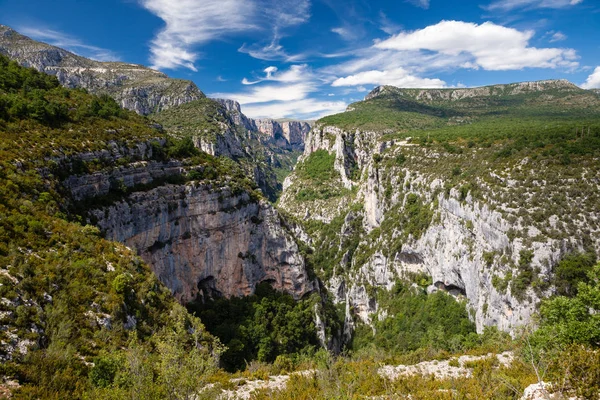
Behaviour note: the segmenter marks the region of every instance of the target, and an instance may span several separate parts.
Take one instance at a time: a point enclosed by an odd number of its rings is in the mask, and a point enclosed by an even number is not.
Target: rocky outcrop
[[[512,96],[535,92],[542,92],[550,90],[573,91],[581,91],[581,89],[567,80],[545,80],[541,81],[526,82],[471,88],[445,89],[404,89],[391,86],[379,86],[372,90],[365,98],[365,100],[370,100],[386,94],[393,94],[427,103],[438,101],[456,101],[469,98],[492,96],[498,95],[505,96]]]
[[[182,303],[194,300],[198,294],[205,296],[242,296],[252,294],[258,282],[269,282],[274,288],[291,294],[298,299],[314,288],[307,275],[304,261],[293,236],[287,229],[278,213],[271,204],[244,191],[234,191],[225,183],[221,186],[193,181],[186,184],[168,184],[171,178],[184,175],[186,168],[177,160],[160,162],[149,159],[152,155],[149,149],[142,145],[130,152],[129,156],[136,154],[144,159],[116,168],[110,168],[91,174],[67,177],[63,182],[75,203],[83,202],[92,209],[87,212],[91,219],[104,233],[106,238],[121,242],[133,249],[150,265],[157,276]],[[120,158],[127,150],[115,148],[102,154],[80,155],[79,159]],[[113,194],[111,206],[100,206],[105,203],[94,201]],[[113,199],[121,193],[121,199]]]
[[[192,81],[173,79],[158,71],[140,65],[117,62],[99,62],[79,56],[63,49],[33,40],[20,34],[6,26],[0,25],[0,53],[4,54],[23,65],[57,77],[61,84],[70,88],[84,88],[95,94],[107,94],[112,97],[123,107],[144,115],[156,112],[204,97],[204,95]]]
[[[592,161],[583,169],[584,173],[577,181],[565,177],[553,183],[534,179],[538,176],[551,176],[543,162],[537,169],[526,164],[531,160],[525,159],[508,170],[485,169],[472,185],[447,187],[448,168],[440,151],[413,143],[409,139],[384,141],[381,134],[373,132],[350,132],[334,127],[317,124],[307,137],[304,154],[299,162],[321,148],[336,156],[334,167],[339,173],[341,184],[355,188],[357,194],[335,199],[333,208],[324,208],[320,202],[298,201],[294,174],[286,180],[279,206],[301,219],[309,218],[329,222],[342,211],[347,219],[339,234],[340,240],[349,235],[346,226],[356,212],[345,209],[341,204],[361,203],[364,234],[360,235],[363,256],[344,257],[325,284],[337,303],[346,303],[346,329],[352,329],[353,316],[368,324],[375,318],[383,318],[386,312],[378,307],[375,288],[386,290],[392,287],[396,279],[424,272],[433,279],[429,291],[443,290],[467,300],[467,307],[480,332],[488,325],[515,334],[521,326],[531,323],[540,299],[552,293],[550,283],[554,267],[566,254],[592,248],[599,253],[600,245],[597,210],[583,205],[580,183],[592,188],[598,187],[599,172]],[[409,196],[419,199],[427,211],[426,229],[416,235],[406,235],[400,218],[407,208]],[[538,223],[526,217],[548,207],[547,200],[533,193],[553,193],[559,190],[566,195],[565,210],[549,217],[537,217]],[[534,272],[537,283],[517,291],[522,267]],[[514,208],[506,204],[506,199],[516,196],[535,199],[530,208]],[[568,233],[551,232],[554,228],[574,225]],[[477,153],[472,152],[469,163],[477,163]],[[347,172],[354,167],[361,172],[352,176]],[[576,221],[572,221],[572,209],[578,209]],[[479,195],[475,196],[470,187],[478,187]],[[395,167],[398,156],[404,161]],[[432,172],[439,169],[442,175]]]
[[[162,282],[169,287],[178,300],[184,303],[193,300],[200,293],[204,296],[243,296],[252,294],[258,283],[267,281],[276,289],[289,293],[298,299],[311,290],[313,285],[308,281],[303,259],[293,238],[282,226],[278,214],[268,202],[252,200],[247,193],[235,194],[228,188],[215,189],[204,185],[191,183],[187,185],[167,185],[145,192],[137,192],[107,208],[94,211],[98,226],[104,231],[108,239],[119,241],[137,250]]]
[[[248,118],[242,113],[240,104],[234,100],[224,99],[213,99],[224,106],[231,116],[235,124],[244,128],[249,131],[254,132],[258,131],[255,120]]]
[[[271,119],[252,119],[247,117],[242,113],[240,104],[234,100],[224,99],[213,99],[225,107],[231,116],[235,125],[242,127],[252,133],[258,134],[258,139],[265,144],[272,145],[291,151],[303,151],[305,139],[312,126],[308,123],[303,121],[279,121]]]
[[[285,121],[281,122],[270,119],[259,119],[255,121],[258,132],[259,132],[278,144],[281,147],[286,147],[292,150],[298,150],[302,151],[304,148],[304,143],[306,136],[310,130],[310,126],[308,123],[299,121]]]

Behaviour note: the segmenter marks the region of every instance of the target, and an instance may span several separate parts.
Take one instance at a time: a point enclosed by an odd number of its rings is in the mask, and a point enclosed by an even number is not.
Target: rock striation
[[[311,128],[310,123],[303,121],[280,121],[272,119],[252,119],[247,117],[242,113],[240,104],[236,101],[225,99],[214,99],[218,102],[223,105],[232,116],[235,124],[246,129],[250,132],[259,134],[259,138],[263,143],[273,145],[291,151],[303,151],[306,137]]]
[[[303,259],[293,238],[282,226],[278,213],[268,202],[252,200],[247,193],[233,194],[229,188],[215,190],[209,186],[191,183],[187,185],[167,185],[145,192],[137,192],[107,208],[92,212],[99,226],[109,239],[121,242],[137,251],[180,302],[185,303],[195,299],[198,294],[208,297],[222,296],[226,297],[251,295],[259,282],[269,282],[274,288],[292,294],[297,300],[312,289],[312,285],[308,280]]]
[[[31,67],[48,74],[56,76],[62,85],[69,88],[84,88],[95,94],[106,94],[111,96],[124,108],[132,110],[143,115],[154,113],[201,98],[205,97],[193,82],[179,79],[173,79],[158,71],[140,65],[118,62],[101,62],[85,58],[60,48],[36,41],[20,34],[7,26],[0,25],[0,52],[15,60],[24,66]]]
[[[384,318],[386,311],[379,308],[374,288],[389,290],[398,278],[425,272],[433,281],[428,291],[443,290],[467,301],[467,308],[480,333],[487,326],[495,326],[514,335],[522,326],[530,324],[541,298],[550,294],[548,286],[544,289],[529,287],[519,294],[509,281],[517,279],[524,257],[541,282],[550,282],[554,266],[567,254],[592,248],[600,252],[597,209],[585,207],[577,185],[598,186],[600,171],[592,164],[585,166],[583,176],[576,180],[565,178],[551,184],[535,177],[554,174],[527,166],[530,161],[526,158],[509,169],[499,171],[489,168],[475,182],[483,195],[475,196],[467,187],[446,187],[447,167],[442,166],[443,158],[438,152],[405,139],[385,140],[383,134],[375,132],[349,131],[317,123],[307,137],[302,162],[317,150],[324,150],[335,156],[334,168],[339,174],[340,184],[356,192],[356,198],[340,197],[329,201],[298,201],[298,177],[293,174],[286,179],[279,207],[301,219],[310,218],[328,223],[341,212],[346,220],[338,235],[341,244],[350,233],[347,227],[352,219],[362,217],[364,233],[361,237],[363,256],[344,257],[325,284],[335,301],[346,305],[346,339],[350,336],[356,318],[369,325],[376,318]],[[508,207],[502,199],[516,195],[543,201],[539,196],[533,197],[532,193],[545,190],[552,194],[557,190],[568,194],[567,209],[579,209],[575,222],[571,212],[560,213],[537,225],[526,218],[545,205],[531,205],[529,210]],[[399,221],[410,195],[420,198],[431,216],[426,228],[417,236],[409,235],[395,249],[389,249],[402,234],[404,228]],[[542,231],[575,224],[574,233],[566,235],[543,235]],[[340,205],[354,202],[364,205],[360,212],[344,210]],[[409,160],[389,171],[381,166],[390,165],[400,156]],[[348,172],[354,168],[360,171],[353,176]],[[441,168],[442,175],[431,172]],[[369,234],[376,234],[375,239],[368,239]]]
[[[152,160],[152,147],[141,143],[136,149],[119,148],[115,143],[114,150],[73,156],[82,159],[117,159],[123,156],[136,157],[141,159],[130,164],[89,174],[68,176],[63,182],[75,203],[81,203],[91,208],[88,212],[89,217],[104,233],[106,238],[120,242],[137,251],[180,302],[185,303],[195,299],[198,295],[211,297],[220,296],[242,296],[252,294],[257,284],[267,281],[276,289],[289,293],[298,299],[315,288],[308,277],[304,261],[293,235],[288,229],[277,211],[270,203],[244,191],[234,191],[225,184],[220,186],[195,181],[179,184],[168,184],[169,178],[183,175],[187,170],[179,160],[161,162]],[[129,193],[107,205],[98,200],[115,193],[115,185],[129,189]]]

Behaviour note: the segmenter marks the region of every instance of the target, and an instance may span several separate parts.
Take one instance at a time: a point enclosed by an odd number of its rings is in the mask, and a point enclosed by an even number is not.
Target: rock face
[[[302,121],[279,121],[271,119],[254,119],[248,118],[242,113],[240,104],[236,101],[225,99],[214,99],[225,107],[232,116],[235,124],[244,128],[250,132],[259,134],[259,139],[264,143],[273,145],[291,151],[303,151],[305,138],[311,127],[309,123]]]
[[[35,41],[18,33],[7,26],[0,25],[0,53],[4,54],[25,66],[34,68],[42,72],[56,76],[62,85],[71,88],[82,87],[95,94],[107,94],[112,97],[123,107],[144,115],[156,112],[204,97],[204,95],[193,82],[189,81],[170,78],[158,71],[150,69],[140,65],[117,62],[100,62],[85,58],[54,46]]]
[[[281,122],[270,119],[259,119],[255,121],[258,131],[272,140],[280,144],[280,146],[286,146],[291,150],[298,150],[302,151],[304,148],[304,142],[307,134],[310,130],[310,126],[308,123],[299,121],[285,121]]]
[[[193,181],[186,184],[164,184],[171,178],[184,175],[185,169],[179,160],[163,162],[153,161],[151,147],[143,144],[134,149],[119,148],[115,143],[113,150],[74,156],[82,160],[92,159],[115,160],[125,156],[142,159],[131,164],[91,174],[67,177],[63,182],[74,202],[85,202],[90,209],[89,214],[91,219],[109,239],[121,242],[133,249],[150,265],[158,277],[182,303],[195,299],[198,294],[205,296],[242,296],[252,294],[258,282],[269,282],[275,289],[285,291],[298,299],[315,288],[308,278],[304,262],[294,238],[273,206],[265,200],[260,200],[245,191],[233,191],[225,184],[221,186]],[[143,187],[148,189],[133,192],[107,206],[95,200],[114,192],[116,186],[133,189]]]
[[[370,100],[389,93],[406,97],[423,102],[448,101],[457,101],[469,98],[499,95],[506,96],[512,96],[534,92],[548,91],[553,89],[578,91],[582,89],[567,80],[543,80],[545,81],[523,82],[519,83],[471,88],[447,89],[403,89],[391,86],[379,86],[369,93],[364,100]]]
[[[227,188],[217,190],[201,185],[190,184],[186,185],[168,185],[145,192],[136,193],[106,209],[94,211],[98,226],[105,232],[107,238],[121,242],[132,248],[137,249],[142,258],[151,265],[158,278],[171,290],[178,300],[184,303],[194,299],[199,292],[206,296],[243,296],[252,294],[258,283],[267,281],[276,289],[289,293],[298,299],[313,288],[307,279],[303,260],[293,239],[282,226],[277,212],[265,201],[252,201],[247,193],[235,195]]]
[[[241,107],[239,103],[233,100],[225,99],[213,99],[223,105],[232,117],[234,123],[239,126],[243,127],[249,131],[254,132],[258,131],[255,120],[247,118],[241,111]]]
[[[532,161],[526,158],[510,169],[499,171],[488,167],[475,182],[482,195],[474,196],[468,186],[448,188],[446,184],[448,166],[440,153],[406,140],[383,141],[381,133],[352,131],[317,124],[308,135],[301,162],[314,152],[321,149],[335,155],[335,167],[343,185],[354,190],[357,196],[335,198],[330,203],[298,201],[297,178],[292,174],[285,182],[279,206],[301,219],[310,218],[328,222],[342,212],[346,219],[339,234],[340,241],[349,236],[347,224],[359,215],[363,218],[362,251],[365,257],[344,257],[325,284],[337,303],[346,303],[346,337],[356,317],[369,325],[374,317],[383,318],[386,311],[380,309],[372,288],[390,289],[397,278],[423,272],[432,278],[433,284],[428,291],[444,290],[467,301],[467,307],[480,332],[487,326],[493,326],[510,333],[516,333],[519,327],[529,324],[541,298],[550,294],[550,280],[554,267],[565,254],[591,248],[600,252],[600,241],[597,209],[585,206],[578,188],[580,183],[596,189],[600,180],[600,172],[593,162],[582,167],[584,172],[576,181],[566,176],[559,179],[560,171],[547,171],[544,163],[536,167],[526,165]],[[420,200],[428,214],[426,228],[417,234],[402,236],[405,228],[401,218],[410,196]],[[537,223],[526,217],[550,206],[539,193],[555,193],[557,189],[566,194],[565,210]],[[521,294],[511,282],[518,278],[523,265],[536,272],[540,288],[527,287]],[[514,208],[506,204],[506,198],[524,197],[540,203],[527,208]],[[354,202],[364,205],[359,213],[344,211],[344,205]],[[566,228],[571,223],[574,231],[564,234],[552,230],[558,227]],[[537,176],[555,176],[557,180],[551,184]],[[399,166],[390,167],[399,157],[408,160]],[[361,172],[352,178],[348,171],[354,167]],[[575,222],[570,209],[579,210]],[[474,150],[471,162],[478,163],[477,154]],[[369,233],[376,235],[374,239],[368,239]]]

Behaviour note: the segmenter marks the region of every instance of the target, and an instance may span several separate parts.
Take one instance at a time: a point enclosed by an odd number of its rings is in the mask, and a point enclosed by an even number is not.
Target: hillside
[[[595,92],[582,90],[565,81],[529,82],[470,89],[421,90],[380,87],[343,113],[320,119],[309,132],[307,123],[247,119],[235,101],[186,98],[146,117],[120,107],[116,91],[89,94],[86,90],[65,88],[57,78],[18,65],[26,60],[61,58],[56,76],[75,67],[95,87],[124,65],[104,63],[98,76],[95,62],[29,40],[5,28],[16,62],[0,55],[0,394],[11,392],[14,398],[93,399],[148,398],[416,398],[520,398],[526,388],[544,390],[539,370],[565,394],[592,399],[599,391],[600,266],[595,264],[600,246],[600,100]],[[140,66],[131,82],[146,82],[151,91],[174,82]],[[275,206],[280,181],[294,164],[300,148],[304,149]]]
[[[90,92],[99,95],[106,94],[111,96],[124,108],[132,110],[144,115],[156,112],[194,100],[205,97],[192,81],[173,79],[158,71],[140,65],[117,62],[99,62],[79,56],[63,49],[33,40],[19,33],[4,25],[0,25],[0,53],[5,55],[27,67],[32,67],[42,72],[56,76],[62,85],[69,88],[84,88]]]
[[[546,81],[470,89],[425,90],[379,87],[361,102],[350,105],[347,112],[320,119],[308,136],[305,151],[294,172],[286,181],[279,206],[296,217],[309,233],[314,244],[313,268],[320,273],[337,302],[348,305],[355,311],[345,318],[372,325],[385,314],[380,297],[400,277],[423,273],[431,278],[429,291],[442,290],[465,297],[479,333],[488,325],[516,334],[520,326],[530,324],[540,300],[556,291],[556,265],[566,256],[600,251],[598,203],[600,140],[600,98],[565,81]]]
[[[253,293],[262,281],[287,294],[291,302],[314,290],[295,242],[273,207],[260,195],[255,184],[235,162],[197,151],[189,136],[178,140],[154,128],[152,122],[120,107],[108,96],[99,97],[61,87],[55,78],[24,68],[0,55],[0,188],[0,339],[1,375],[17,381],[16,398],[73,398],[106,396],[110,391],[119,399],[128,389],[165,396],[195,393],[206,383],[206,377],[217,371],[219,354],[224,350],[217,339],[208,334],[201,322],[175,301],[186,303],[196,298],[243,296]],[[308,324],[304,338],[316,338],[316,326]],[[292,343],[280,352],[298,351]],[[319,297],[303,303],[318,306]],[[179,366],[175,374],[169,369],[174,362]],[[111,386],[118,378],[120,387]]]

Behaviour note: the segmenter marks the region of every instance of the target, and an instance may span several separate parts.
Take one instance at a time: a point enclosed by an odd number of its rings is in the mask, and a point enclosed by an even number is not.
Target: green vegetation
[[[456,352],[471,348],[478,344],[478,336],[465,308],[465,303],[456,301],[456,299],[442,291],[427,295],[424,289],[411,287],[409,283],[398,281],[389,293],[382,292],[379,296],[379,306],[388,312],[388,317],[380,321],[376,321],[374,326],[375,336],[370,328],[364,327],[358,330],[353,340],[352,348],[355,352],[367,348],[376,348],[385,350],[389,356],[400,355],[423,348]]]
[[[297,177],[304,182],[310,182],[310,185],[299,188],[295,196],[297,200],[304,201],[325,200],[340,197],[348,194],[351,191],[339,186],[339,173],[334,169],[335,159],[335,154],[330,154],[325,150],[317,150],[309,155],[308,157],[296,166],[295,172]]]
[[[541,320],[539,329],[532,335],[531,342],[533,350],[528,354],[533,360],[548,369],[549,378],[558,383],[558,388],[585,398],[597,398],[600,388],[600,353],[597,349],[600,345],[600,263],[588,271],[587,282],[579,282],[574,297],[557,296],[543,301],[540,311]],[[580,255],[567,258],[565,262],[574,266],[587,264],[589,255]]]
[[[319,345],[313,320],[314,298],[296,302],[290,295],[277,292],[266,282],[257,286],[255,294],[247,297],[226,299],[222,298],[208,300],[203,303],[201,299],[188,305],[188,309],[204,321],[209,332],[219,338],[226,348],[220,359],[223,369],[232,372],[245,369],[248,363],[254,360],[272,363],[279,357],[284,356],[292,359],[302,354],[313,355]]]
[[[587,283],[589,282],[589,274],[596,262],[596,255],[592,252],[577,254],[572,254],[565,257],[559,262],[554,271],[554,284],[556,288],[556,293],[561,296],[573,297],[577,295],[578,291],[578,285],[580,282]]]
[[[221,134],[223,130],[223,124],[227,123],[227,114],[225,109],[222,105],[215,101],[207,98],[203,98],[171,108],[150,116],[150,118],[163,126],[168,131],[175,136],[181,137],[192,136],[196,136],[214,143],[217,135]]]
[[[204,328],[198,319],[188,314],[136,255],[122,245],[102,239],[98,228],[81,224],[82,216],[76,212],[60,184],[60,177],[77,170],[82,173],[106,166],[109,160],[69,163],[65,157],[76,153],[110,148],[109,143],[126,146],[157,139],[154,149],[161,149],[166,157],[202,157],[184,140],[174,140],[161,147],[165,141],[160,132],[150,128],[144,118],[120,109],[108,98],[88,95],[84,91],[62,89],[55,79],[21,67],[0,56],[0,246],[0,326],[0,375],[16,379],[22,386],[14,392],[14,398],[123,398],[126,393],[156,393],[150,398],[181,397],[183,392],[197,393],[202,385],[201,375],[215,369],[221,346]],[[211,162],[206,159],[204,172]]]

